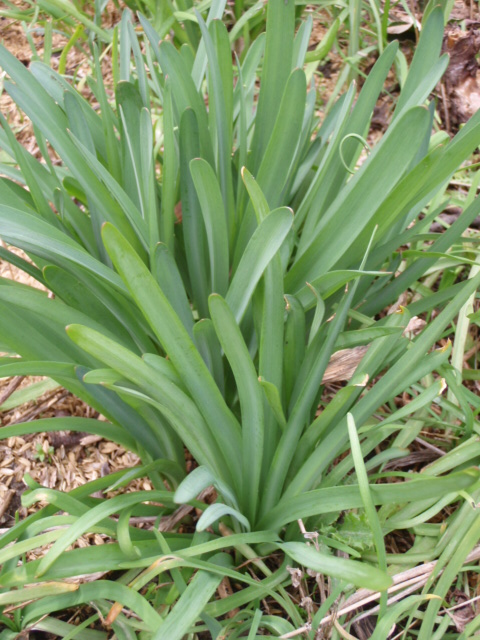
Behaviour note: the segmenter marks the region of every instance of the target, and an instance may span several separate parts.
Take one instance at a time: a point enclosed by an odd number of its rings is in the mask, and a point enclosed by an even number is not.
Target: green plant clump
[[[471,198],[457,221],[443,234],[427,234],[432,220],[440,213],[449,178],[480,144],[480,112],[450,141],[431,135],[435,105],[423,106],[448,64],[441,51],[444,18],[440,9],[430,12],[387,132],[359,163],[372,113],[397,52],[396,42],[385,48],[357,97],[353,84],[320,124],[316,112],[316,93],[303,68],[312,22],[302,22],[295,36],[294,0],[269,0],[266,32],[253,41],[241,64],[233,61],[228,33],[220,19],[197,19],[203,37],[197,51],[162,41],[143,17],[141,34],[127,12],[121,24],[118,81],[112,103],[99,73],[90,85],[100,109],[95,109],[64,79],[39,61],[28,70],[3,48],[0,63],[10,79],[4,88],[32,121],[42,161],[35,159],[19,144],[2,116],[0,142],[5,159],[0,180],[0,235],[5,242],[26,252],[32,263],[0,247],[0,255],[47,287],[55,296],[3,278],[0,284],[0,348],[13,356],[0,358],[0,375],[47,375],[97,409],[108,421],[79,418],[44,419],[2,428],[2,437],[65,429],[107,437],[139,455],[142,465],[93,481],[66,494],[29,482],[23,505],[46,504],[5,532],[0,540],[0,602],[5,640],[30,627],[85,640],[107,637],[107,632],[88,628],[99,616],[118,639],[250,638],[303,632],[313,639],[338,596],[360,586],[384,592],[403,559],[386,553],[384,536],[393,530],[422,525],[466,492],[479,501],[479,471],[471,467],[479,446],[463,453],[461,468],[449,454],[420,474],[382,473],[384,463],[406,454],[419,429],[415,417],[440,398],[451,348],[434,348],[480,284],[478,270],[385,316],[381,312],[437,264],[480,212],[480,199]],[[430,559],[461,563],[479,538],[479,518],[466,501],[430,550]],[[287,591],[294,563],[330,579],[330,593],[312,616],[295,607]],[[334,352],[367,346],[354,374],[325,401],[323,381]],[[421,603],[421,595],[388,607],[382,595],[376,639],[386,638],[393,624]],[[55,613],[83,603],[93,605],[93,614],[78,627],[57,618]],[[185,504],[203,511],[195,526],[176,532],[177,507]],[[98,498],[142,475],[149,478],[155,489]],[[439,605],[436,599],[427,604],[418,638],[430,638]],[[70,548],[85,533],[102,533],[112,541],[99,547]],[[216,600],[217,586],[226,575],[235,586],[234,593]],[[418,334],[411,329],[414,315],[437,313]],[[454,554],[461,524],[470,526],[459,557]],[[42,559],[24,561],[27,551],[51,544]],[[154,528],[138,528],[130,518],[157,518]],[[213,485],[216,498],[209,505],[198,496]],[[195,470],[186,474],[185,447],[195,459]],[[435,592],[443,598],[448,587],[445,570]],[[412,399],[399,409],[391,400],[403,392]],[[425,548],[420,543],[406,559],[414,565]],[[101,572],[97,580],[65,580]],[[263,609],[264,598],[276,603],[272,614]],[[357,514],[337,524],[341,512]],[[404,245],[419,249],[403,258]]]

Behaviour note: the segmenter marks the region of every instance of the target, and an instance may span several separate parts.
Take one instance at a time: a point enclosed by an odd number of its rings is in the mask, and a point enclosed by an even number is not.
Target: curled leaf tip
[[[451,340],[449,339],[448,339],[446,344],[439,349],[437,350],[441,353],[445,352],[451,348],[452,344]]]
[[[369,380],[369,375],[367,374],[365,374],[360,380],[352,385],[352,386],[359,387],[365,387],[367,384]]]

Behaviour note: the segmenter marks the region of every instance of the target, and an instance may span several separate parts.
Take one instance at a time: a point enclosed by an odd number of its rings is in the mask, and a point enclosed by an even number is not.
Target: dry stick
[[[414,620],[406,629],[402,629],[399,633],[392,637],[390,640],[398,640],[403,636],[404,636],[406,632],[414,627],[418,624],[418,620]]]
[[[462,608],[479,600],[480,600],[480,595],[477,596],[470,599],[448,608],[439,613],[441,613],[445,612],[448,613],[455,610]]]
[[[444,451],[421,438],[417,437],[416,439],[415,437],[415,441],[419,443],[426,448],[436,453],[440,456],[442,456],[446,455]]]
[[[21,383],[25,376],[14,376],[11,380],[3,392],[0,396],[0,405],[2,405],[12,394],[18,387]]]
[[[340,625],[336,619],[334,619],[333,624],[338,633],[346,640],[358,640],[358,638],[357,638],[348,632]]]
[[[387,605],[402,598],[407,593],[414,591],[425,584],[433,571],[438,561],[433,561],[406,571],[399,573],[392,577],[394,585],[387,590],[388,594],[396,592],[407,587],[411,587],[401,594],[397,594],[387,601]],[[380,598],[381,592],[373,592],[367,589],[359,589],[356,593],[346,600],[342,608],[338,610],[335,615],[327,615],[319,623],[318,628],[346,614],[356,610]],[[480,559],[480,545],[472,550],[465,560],[463,564]],[[300,635],[308,629],[303,627],[280,637],[284,639],[291,638]],[[374,611],[369,611],[369,615]]]
[[[389,605],[402,600],[405,596],[409,595],[425,585],[428,581],[429,575],[425,575],[411,580],[411,586],[403,590],[399,593],[389,599],[388,602]],[[355,618],[355,623],[379,611],[379,604],[371,609],[363,613]]]
[[[181,505],[172,515],[161,517],[158,529],[161,532],[169,532],[187,515],[193,511],[195,507],[188,505]],[[210,486],[200,492],[197,498],[199,500],[204,500],[214,494],[214,488]]]
[[[16,492],[13,490],[7,490],[7,491],[0,506],[0,519],[2,518],[10,505],[11,502]]]
[[[14,425],[32,421],[35,417],[63,400],[69,396],[70,392],[64,390],[60,387],[58,387],[45,397],[42,402],[28,413],[22,416],[19,420],[11,422],[8,426],[12,426]]]

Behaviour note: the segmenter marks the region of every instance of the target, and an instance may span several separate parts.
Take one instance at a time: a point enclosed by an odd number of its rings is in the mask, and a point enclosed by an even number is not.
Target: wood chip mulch
[[[42,418],[61,418],[70,416],[103,419],[96,411],[60,386],[46,392],[39,398],[0,412],[0,532],[14,524],[16,511],[21,518],[43,505],[39,504],[27,510],[21,504],[21,495],[26,488],[24,478],[27,473],[42,486],[63,491],[69,491],[92,480],[120,470],[133,467],[139,464],[139,458],[131,452],[126,451],[120,446],[97,436],[67,431],[44,433],[2,439],[2,427]],[[45,379],[37,377],[0,378],[0,405],[17,392]],[[41,287],[33,278],[0,260],[0,277],[12,278],[25,284]],[[149,490],[153,487],[147,479],[139,479],[131,482],[125,490]],[[78,544],[98,543],[97,536],[93,536]],[[14,251],[26,258],[23,253]]]

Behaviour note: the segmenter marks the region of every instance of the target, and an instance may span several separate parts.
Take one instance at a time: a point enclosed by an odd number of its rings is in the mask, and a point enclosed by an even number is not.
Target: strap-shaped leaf
[[[134,388],[119,388],[122,393],[151,403],[165,415],[181,439],[189,448],[194,456],[204,464],[208,464],[218,476],[229,481],[230,472],[211,433],[196,406],[188,396],[157,368],[152,367],[130,351],[100,333],[79,325],[72,325],[66,328],[69,337],[78,345],[88,353],[95,353],[106,364],[117,371],[126,379],[134,383],[141,393]]]
[[[171,492],[154,490],[131,493],[116,496],[89,509],[79,517],[75,524],[69,527],[42,559],[39,565],[38,572],[39,578],[78,537],[89,531],[91,527],[113,514],[124,508],[150,500],[156,500],[168,504],[173,504],[173,496]],[[43,499],[48,501],[56,498],[53,491],[42,488],[30,493],[28,497],[29,505]]]
[[[113,335],[116,335],[122,343],[131,347],[134,352],[137,352],[137,347],[129,334],[123,325],[113,313],[109,310],[107,301],[100,299],[85,287],[85,283],[79,280],[63,269],[52,265],[44,268],[43,272],[46,284],[56,297],[61,300],[72,308],[77,310],[83,314],[88,308],[88,315],[92,318],[101,318],[102,326]],[[70,318],[65,324],[73,322]],[[141,334],[140,330],[137,335]]]
[[[419,91],[419,87],[424,89],[424,95],[417,104],[421,104],[428,95],[431,90],[430,85],[424,85],[425,78],[427,77],[437,61],[441,50],[444,31],[444,21],[442,8],[438,7],[431,12],[422,28],[420,39],[415,50],[415,54],[411,64],[407,78],[402,90],[396,107],[395,116],[397,118],[410,106],[413,95]]]
[[[210,486],[215,486],[222,495],[225,500],[230,500],[232,504],[236,506],[236,498],[231,492],[227,486],[223,484],[220,480],[213,475],[209,469],[203,466],[199,466],[190,472],[183,480],[175,492],[174,499],[177,504],[184,504],[196,498],[199,493]]]
[[[199,132],[199,125],[193,109],[186,109],[181,116],[179,140],[180,152],[180,185],[182,216],[182,228],[185,250],[185,255],[192,292],[193,302],[201,317],[208,317],[208,310],[207,299],[210,292],[209,283],[209,262],[207,252],[207,242],[201,207],[190,170],[190,162],[201,155],[198,138]]]
[[[202,570],[197,573],[190,584],[181,596],[168,616],[153,635],[151,640],[180,640],[185,636],[196,620],[202,613],[205,606],[215,592],[222,578],[220,574],[215,574]],[[226,567],[231,565],[231,558],[227,554],[219,553],[212,557],[209,562],[220,567]]]
[[[243,527],[245,531],[250,532],[250,524],[246,517],[236,509],[221,503],[215,503],[210,505],[209,505],[200,518],[197,524],[197,531],[203,531],[216,522],[225,516],[229,516],[236,519]]]
[[[43,220],[27,212],[9,207],[0,205],[0,235],[6,242],[22,249],[28,254],[32,254],[59,266],[78,265],[87,269],[109,283],[116,289],[122,292],[127,291],[118,275],[112,270],[96,259],[71,238]]]
[[[193,321],[192,310],[190,306],[183,281],[176,262],[171,252],[165,244],[159,243],[156,248],[152,267],[152,271],[155,276],[158,283],[168,299],[173,308],[178,315],[189,334],[192,335],[193,325]]]
[[[129,435],[121,429],[109,423],[97,420],[85,418],[72,417],[64,419],[50,418],[45,418],[25,423],[21,423],[14,425],[5,427],[5,431],[2,431],[2,438],[16,437],[36,433],[41,433],[46,431],[51,432],[66,430],[89,433],[100,436],[117,443],[133,451],[137,450],[135,438]]]
[[[213,294],[209,299],[209,306],[212,319],[217,335],[234,374],[239,396],[242,416],[242,447],[241,451],[242,469],[242,500],[241,505],[248,518],[251,522],[255,521],[263,456],[264,432],[264,420],[262,391],[258,381],[257,373],[239,327],[227,302],[221,296]]]
[[[210,282],[211,292],[218,293],[224,297],[228,287],[229,273],[228,231],[225,206],[215,172],[205,160],[198,158],[190,161],[190,170],[200,204],[206,231],[208,246],[208,253],[210,261]]]
[[[429,121],[428,112],[422,108],[416,108],[407,112],[386,135],[324,215],[307,250],[301,255],[287,275],[285,284],[287,291],[294,293],[307,281],[311,281],[325,273],[337,263],[340,257],[347,253],[361,229],[365,227],[385,198],[385,194],[390,192],[409,166],[418,149]]]
[[[7,84],[13,98],[50,142],[63,159],[82,186],[85,192],[89,194],[92,205],[93,222],[99,227],[102,222],[108,220],[114,222],[140,250],[140,246],[122,210],[115,202],[88,164],[84,160],[73,144],[67,132],[68,125],[65,114],[27,70],[4,48],[0,46],[0,64],[18,84]]]
[[[356,283],[351,289],[347,291],[339,304],[335,315],[325,332],[318,332],[312,342],[307,349],[306,355],[297,374],[295,383],[289,403],[289,413],[287,427],[284,431],[275,453],[269,473],[263,498],[263,504],[267,510],[273,506],[281,495],[283,486],[288,470],[306,423],[312,410],[316,406],[315,401],[337,338],[345,322],[355,293]]]
[[[284,430],[285,430],[287,423],[284,413],[278,388],[270,382],[260,377],[259,381],[264,391],[267,400],[278,424]]]
[[[279,107],[292,67],[294,32],[295,9],[293,0],[274,0],[267,5],[267,25],[265,50],[260,93],[258,101],[254,139],[252,143],[252,165],[253,173],[257,172],[268,144],[278,113]]]
[[[296,225],[300,226],[303,219],[308,215],[305,228],[300,240],[301,251],[309,245],[311,233],[325,209],[335,198],[347,179],[348,173],[345,167],[351,167],[355,163],[362,146],[353,138],[342,143],[346,136],[351,135],[364,136],[373,113],[374,106],[382,89],[398,49],[398,44],[394,42],[389,45],[378,59],[366,80],[355,104],[352,109],[351,97],[347,95],[336,103],[340,109],[337,122],[323,160],[315,178],[310,187],[297,212],[298,218]],[[323,126],[319,133],[323,140],[330,138],[329,133]],[[344,165],[338,149],[341,143],[342,147]],[[353,86],[348,93],[353,92]]]
[[[222,350],[211,319],[203,319],[194,324],[193,335],[195,344],[205,363],[209,369],[223,396],[225,393],[225,376]]]
[[[301,518],[355,508],[362,508],[363,504],[360,492],[357,486],[349,486],[331,487],[309,491],[296,496],[282,499],[280,503],[262,517],[258,524],[259,529],[267,524],[273,529],[277,529],[289,522]],[[430,498],[441,497],[450,492],[468,488],[478,482],[479,474],[477,469],[472,468],[464,471],[436,478],[418,478],[407,482],[378,485],[369,485],[375,505],[390,504],[404,504],[414,499],[417,501]]]
[[[295,156],[301,136],[306,100],[306,81],[304,72],[300,69],[295,69],[288,79],[280,105],[276,122],[256,175],[258,183],[272,209],[279,207],[283,200],[283,192],[293,165]],[[234,268],[242,257],[242,253],[257,224],[252,209],[247,209],[243,219],[236,245],[234,257]],[[256,131],[259,126],[257,111],[256,124]]]
[[[233,241],[236,226],[234,208],[234,200],[231,164],[233,105],[233,75],[230,46],[227,29],[221,21],[217,20],[213,21],[208,29],[200,15],[197,15],[207,55],[209,72],[208,76],[209,86],[209,110],[210,132],[216,148],[217,172],[224,205],[226,219],[230,237]]]
[[[165,82],[163,105],[163,138],[164,136],[162,171],[162,193],[160,223],[160,238],[172,252],[174,246],[174,240],[175,206],[177,179],[178,160],[175,148],[174,117],[173,111],[171,82],[168,77]]]
[[[293,214],[290,209],[283,207],[270,213],[257,228],[250,240],[242,256],[231,282],[227,295],[226,300],[232,311],[237,322],[240,322],[247,308],[254,290],[265,269],[280,248],[293,224]]]
[[[233,470],[238,469],[239,463],[236,459],[240,438],[240,429],[237,421],[227,406],[211,375],[186,330],[162,291],[144,264],[122,235],[112,225],[105,225],[103,229],[103,238],[111,259],[130,290],[134,299],[157,336],[203,415],[230,465]]]
[[[372,497],[363,455],[361,448],[356,426],[352,414],[347,414],[347,423],[353,460],[359,488],[366,516],[373,535],[379,566],[386,574],[387,566],[386,552],[383,533],[382,526]],[[385,603],[381,600],[381,610],[383,610]]]
[[[159,62],[165,77],[168,76],[171,80],[172,96],[173,102],[176,107],[176,112],[181,115],[185,110],[190,109],[194,111],[196,119],[198,123],[198,139],[200,143],[201,152],[201,156],[213,165],[213,152],[209,134],[207,114],[205,105],[193,82],[188,67],[182,57],[170,42],[164,40],[159,47]]]

